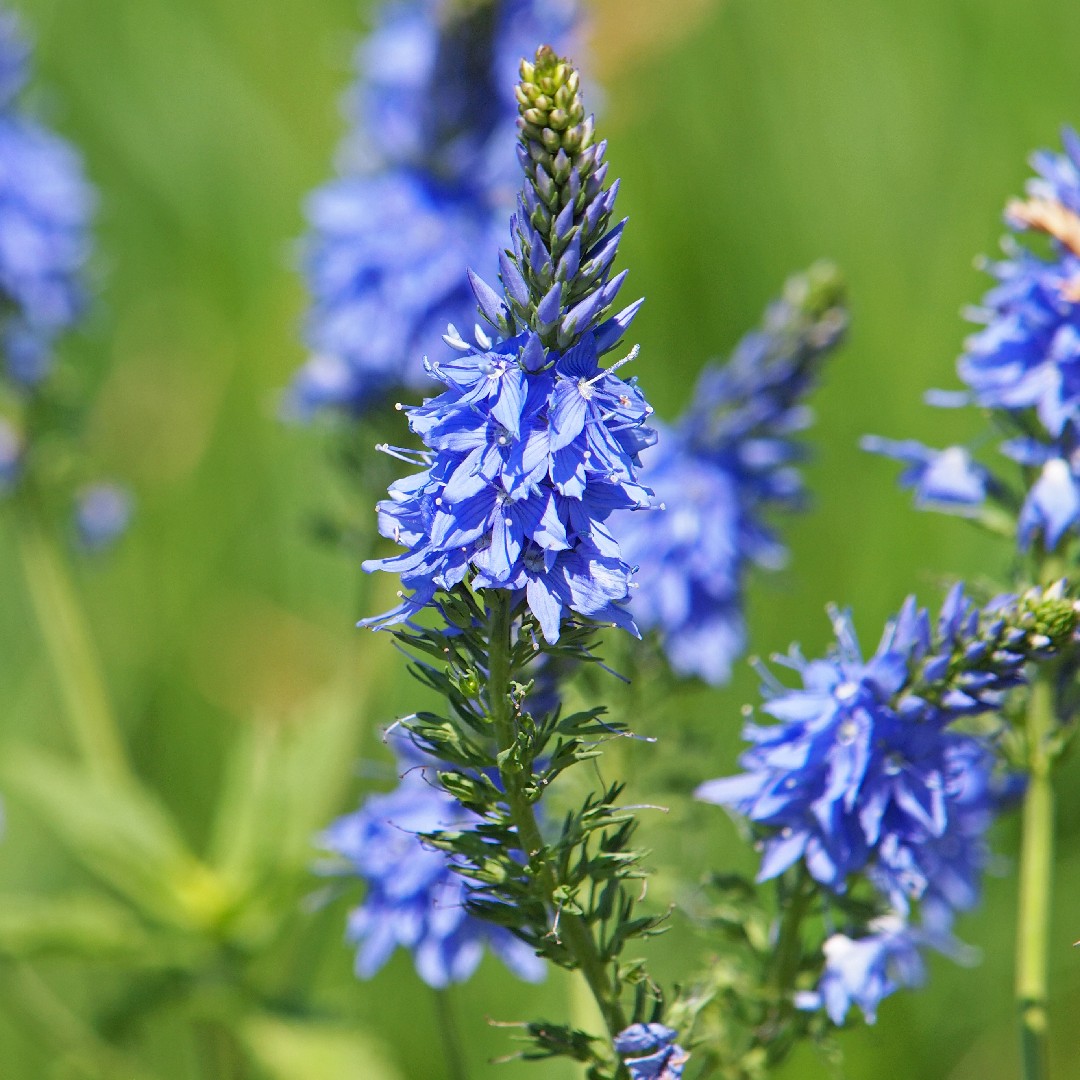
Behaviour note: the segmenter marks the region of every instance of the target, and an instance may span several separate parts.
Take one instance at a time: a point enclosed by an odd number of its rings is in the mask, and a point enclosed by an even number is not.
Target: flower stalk
[[[541,882],[552,924],[552,934],[559,936],[572,955],[599,1009],[611,1040],[627,1026],[625,1016],[616,996],[611,978],[591,932],[581,917],[561,909],[555,897],[558,886],[556,875],[546,856],[546,849],[525,785],[531,778],[531,771],[516,753],[517,739],[510,708],[510,597],[504,592],[493,592],[490,599],[490,700],[497,745],[500,777],[515,825],[531,869]]]
[[[32,604],[46,645],[55,677],[65,705],[65,713],[73,740],[91,773],[105,785],[131,784],[132,777],[124,746],[112,708],[96,650],[73,584],[54,540],[46,532],[35,509],[24,501],[18,519],[18,542],[25,577]]]
[[[1054,797],[1052,783],[1052,756],[1048,745],[1055,723],[1055,665],[1046,665],[1032,687],[1026,718],[1026,737],[1028,760],[1028,783],[1023,804],[1016,956],[1016,996],[1020,1026],[1022,1073],[1024,1080],[1044,1080],[1048,1075],[1047,1049],[1048,1037],[1047,996],[1048,943],[1053,865]]]

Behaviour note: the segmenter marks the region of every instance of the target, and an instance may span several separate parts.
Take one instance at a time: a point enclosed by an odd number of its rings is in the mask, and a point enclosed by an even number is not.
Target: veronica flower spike
[[[787,282],[781,298],[769,306],[761,327],[744,337],[728,362],[705,367],[684,414],[646,456],[643,477],[663,506],[663,513],[627,515],[622,532],[626,557],[640,569],[631,611],[642,629],[654,629],[671,666],[681,676],[696,676],[714,685],[726,682],[745,641],[743,608],[745,581],[750,568],[776,569],[787,556],[767,518],[770,510],[800,508],[806,500],[798,465],[806,453],[797,438],[811,420],[803,399],[814,386],[823,360],[841,340],[847,321],[841,277],[833,265],[820,262]]]
[[[303,250],[303,264],[312,300],[305,332],[311,356],[290,389],[286,411],[302,420],[329,409],[367,418],[395,391],[424,389],[427,379],[421,358],[439,348],[448,322],[467,327],[473,321],[475,303],[466,272],[469,267],[493,277],[517,182],[513,140],[517,106],[512,91],[518,60],[538,39],[568,45],[577,21],[577,0],[390,0],[380,7],[374,31],[358,50],[359,79],[347,102],[353,124],[340,149],[340,175],[318,189],[306,205],[310,228]]]
[[[808,661],[795,649],[782,661],[800,675],[803,685],[793,689],[766,673],[763,711],[778,722],[768,725],[748,724],[742,775],[707,782],[698,789],[698,798],[734,809],[758,827],[762,852],[759,881],[775,879],[796,867],[814,883],[826,906],[867,883],[875,892],[881,920],[826,943],[825,968],[817,996],[801,997],[804,1007],[822,1006],[839,1023],[854,1000],[872,1022],[880,997],[920,977],[921,965],[912,959],[926,945],[955,953],[951,930],[954,915],[975,905],[987,856],[984,832],[1012,789],[995,775],[995,743],[971,729],[970,718],[1000,711],[1006,693],[1027,682],[1033,664],[1052,662],[1074,650],[1079,608],[1060,583],[977,608],[958,585],[950,592],[935,622],[910,599],[886,628],[875,654],[864,660],[848,613],[832,612],[836,646],[823,660]],[[908,973],[904,978],[888,976],[895,967]]]
[[[114,484],[84,484],[81,469],[85,456],[63,421],[76,412],[66,400],[60,408],[55,399],[57,380],[50,377],[56,365],[55,351],[62,335],[76,327],[88,304],[84,270],[91,251],[90,223],[96,198],[76,148],[32,118],[23,96],[29,80],[31,52],[16,16],[0,5],[0,401],[0,497],[19,544],[26,585],[63,696],[73,739],[93,773],[111,783],[131,781],[122,740],[110,707],[91,632],[85,624],[74,582],[70,579],[52,511],[58,490],[72,510],[64,532],[84,552],[103,550],[124,531],[130,515],[131,497]]]
[[[49,394],[55,346],[62,334],[76,326],[88,303],[83,271],[91,250],[90,223],[95,197],[75,148],[34,120],[22,105],[22,93],[28,81],[30,51],[14,15],[0,8],[0,344],[9,416],[0,416],[0,497],[35,483],[35,446],[45,424],[55,425],[55,417],[35,406]],[[94,484],[76,493],[72,515],[79,544],[86,551],[103,549],[125,529],[130,513],[130,495],[114,484]],[[55,484],[54,468],[47,483]]]
[[[971,403],[992,412],[997,430],[1007,434],[999,449],[1006,462],[989,466],[977,460],[969,448],[956,446],[937,451],[912,441],[866,438],[864,448],[903,461],[907,466],[900,483],[915,490],[916,506],[962,513],[1014,537],[1023,551],[1040,546],[1058,553],[1080,533],[1080,393],[1076,376],[1080,363],[1080,137],[1071,129],[1063,130],[1064,154],[1041,151],[1031,159],[1038,175],[1027,184],[1026,198],[1009,201],[1004,219],[1011,232],[1004,244],[1005,258],[984,264],[997,282],[969,315],[981,328],[969,337],[956,368],[966,390],[928,395],[930,403],[950,407]],[[1018,483],[1002,478],[1002,464],[1020,465]],[[1022,242],[1033,237],[1043,239],[1040,247]]]
[[[989,415],[1000,459],[982,461],[972,447],[956,446],[937,451],[906,440],[867,439],[865,448],[901,460],[906,466],[900,483],[915,489],[916,505],[962,513],[1010,541],[1023,557],[1013,561],[1019,586],[1057,580],[1075,564],[1080,525],[1080,185],[1080,137],[1068,127],[1062,133],[1063,152],[1041,151],[1031,158],[1036,175],[1027,182],[1025,195],[1006,204],[1004,258],[984,263],[995,282],[969,316],[980,328],[968,338],[956,368],[964,390],[927,395],[932,404],[949,407],[973,403]],[[1024,1080],[1044,1080],[1047,1073],[1048,924],[1050,916],[1053,804],[1052,774],[1065,742],[1058,736],[1074,723],[1078,707],[1069,686],[1075,675],[1075,657],[1045,667],[1018,716],[1016,736],[1023,748],[1017,763],[1029,778],[1024,799],[1016,994],[1019,1007]]]
[[[0,345],[9,382],[25,392],[39,385],[51,369],[52,347],[58,335],[72,326],[85,308],[85,294],[81,272],[90,250],[89,224],[94,198],[77,152],[67,143],[29,117],[19,101],[27,81],[30,52],[14,15],[0,8],[0,302]]]
[[[623,223],[610,227],[618,185],[606,186],[605,144],[593,142],[593,124],[580,103],[578,75],[548,50],[540,61],[543,77],[529,64],[518,92],[522,101],[520,158],[527,178],[511,226],[513,248],[502,255],[502,296],[473,273],[471,280],[487,330],[478,328],[474,345],[452,330],[446,339],[457,354],[429,362],[430,377],[445,384],[445,392],[420,406],[406,409],[411,429],[425,442],[425,471],[395,485],[379,508],[381,533],[409,546],[406,554],[365,564],[367,568],[397,572],[410,593],[396,609],[369,623],[384,626],[410,619],[441,592],[467,581],[474,588],[504,591],[525,602],[549,643],[558,640],[562,619],[570,613],[633,628],[627,609],[632,571],[607,523],[614,510],[649,507],[651,492],[638,480],[639,453],[656,438],[647,422],[652,411],[635,383],[616,374],[635,353],[604,369],[599,360],[620,342],[639,305],[611,311],[626,273],[611,275]],[[544,94],[541,83],[559,88]]]
[[[627,609],[633,570],[620,550],[617,511],[651,506],[651,493],[639,478],[640,452],[654,441],[649,406],[628,369],[638,350],[621,345],[640,303],[616,304],[626,274],[613,268],[625,222],[613,219],[618,182],[609,183],[605,148],[584,108],[578,71],[546,45],[521,66],[517,88],[520,191],[499,265],[499,287],[469,274],[481,320],[470,339],[451,326],[443,353],[430,356],[426,369],[442,392],[403,413],[424,447],[417,455],[392,450],[422,470],[395,483],[378,509],[381,532],[406,550],[364,566],[401,575],[400,604],[366,625],[397,628],[398,638],[422,657],[413,671],[448,702],[444,714],[422,713],[403,722],[418,747],[434,761],[439,785],[468,812],[471,827],[433,826],[424,841],[444,855],[465,882],[464,905],[471,915],[505,929],[547,961],[581,973],[605,1023],[601,1038],[558,1024],[529,1025],[535,1056],[563,1055],[585,1063],[596,1080],[680,1076],[685,1054],[665,1035],[634,1058],[626,1031],[646,1022],[663,1034],[659,1003],[638,992],[631,1010],[623,994],[631,984],[641,987],[641,963],[621,960],[626,943],[656,932],[660,918],[636,915],[643,853],[633,848],[634,816],[617,805],[621,784],[588,793],[580,807],[558,811],[559,824],[541,828],[541,800],[567,768],[596,759],[599,744],[626,730],[597,708],[566,716],[558,706],[557,674],[576,663],[596,661],[594,634],[602,625],[636,630]]]

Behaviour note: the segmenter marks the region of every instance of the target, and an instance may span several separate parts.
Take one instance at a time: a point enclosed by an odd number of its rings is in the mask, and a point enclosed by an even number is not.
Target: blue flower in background
[[[969,317],[983,328],[969,337],[957,370],[968,391],[955,395],[934,395],[931,403],[951,406],[969,402],[995,411],[1000,425],[1012,433],[1000,446],[1003,455],[1036,472],[1023,474],[1020,491],[1012,490],[959,446],[937,451],[913,442],[867,439],[864,448],[903,460],[909,465],[900,482],[915,489],[917,506],[981,516],[983,495],[1017,517],[1017,539],[1022,550],[1041,540],[1051,550],[1080,528],[1080,207],[1080,137],[1068,127],[1062,133],[1064,154],[1040,150],[1031,160],[1037,174],[1026,186],[1026,197],[1008,203],[1005,219],[1013,234],[1004,242],[1005,258],[986,266],[997,282]],[[1035,233],[1049,241],[1039,253],[1020,244],[1019,236]]]
[[[32,388],[49,373],[52,343],[60,332],[74,324],[86,301],[79,277],[90,248],[88,225],[95,197],[84,176],[81,159],[70,145],[29,118],[19,107],[18,96],[26,80],[29,52],[13,15],[0,11],[0,344],[9,377],[16,385]]]
[[[425,771],[440,769],[403,739],[394,740],[402,773],[398,786],[389,793],[369,796],[358,810],[337,820],[320,838],[321,846],[347,860],[344,868],[333,872],[355,875],[365,882],[366,894],[362,904],[349,915],[348,938],[359,946],[355,970],[361,978],[372,978],[398,946],[411,951],[417,973],[428,985],[439,988],[468,979],[480,962],[485,948],[491,948],[518,977],[535,982],[544,976],[544,964],[530,949],[506,930],[471,916],[466,910],[469,882],[452,868],[448,855],[422,842],[420,834],[473,827],[479,820],[436,785],[435,777]]]
[[[925,966],[919,946],[924,943],[922,936],[896,915],[875,919],[870,925],[870,934],[854,939],[842,934],[832,935],[824,944],[825,968],[816,990],[801,992],[795,996],[798,1007],[809,1010],[824,1008],[834,1024],[842,1025],[852,1004],[859,1006],[869,1024],[875,1023],[879,1003],[898,989],[916,987],[925,980]]]
[[[468,327],[474,319],[475,303],[465,271],[470,267],[493,279],[519,177],[513,142],[517,106],[513,92],[518,61],[542,41],[566,45],[576,18],[577,0],[522,0],[466,5],[440,0],[412,0],[385,5],[376,29],[358,53],[361,78],[349,105],[356,124],[343,145],[340,176],[317,191],[308,204],[311,231],[305,246],[304,264],[312,300],[306,336],[313,357],[293,381],[288,410],[303,419],[328,406],[356,414],[383,403],[392,390],[427,388],[423,357],[440,351],[447,323]]]
[[[860,443],[864,450],[903,461],[908,467],[899,478],[900,485],[914,490],[914,505],[922,510],[927,508],[951,510],[958,513],[970,513],[981,507],[986,498],[988,486],[993,482],[988,470],[974,460],[970,452],[965,447],[955,446],[940,450],[931,449],[914,440],[898,441],[867,435]]]
[[[114,483],[103,482],[87,486],[76,494],[74,521],[78,542],[87,551],[101,551],[113,544],[126,530],[130,522],[133,509],[132,497],[128,490]]]
[[[987,267],[999,282],[971,317],[986,327],[970,338],[959,364],[960,377],[969,387],[977,405],[1009,411],[1033,408],[1049,436],[1057,439],[1069,425],[1077,433],[1077,409],[1080,404],[1080,138],[1068,127],[1061,132],[1065,154],[1040,151],[1031,158],[1038,177],[1027,183],[1027,200],[1013,200],[1006,209],[1006,222],[1015,232],[1036,231],[1050,236],[1052,250],[1047,258],[1013,244],[1007,246],[1007,259]]]
[[[680,1080],[690,1056],[683,1048],[676,1043],[677,1031],[660,1023],[635,1023],[622,1031],[614,1039],[615,1050],[623,1057],[632,1080]]]
[[[794,509],[803,502],[803,487],[797,464],[805,454],[796,437],[811,419],[802,402],[814,383],[824,356],[840,341],[846,322],[839,276],[831,266],[820,264],[788,282],[782,298],[767,309],[762,328],[743,338],[727,365],[711,364],[701,376],[684,417],[671,429],[662,428],[658,446],[646,457],[642,478],[663,505],[657,514],[633,514],[620,526],[624,557],[639,568],[631,610],[640,627],[656,629],[672,667],[682,675],[695,675],[713,684],[728,681],[733,660],[742,652],[745,640],[743,612],[745,576],[750,567],[775,568],[784,562],[785,551],[764,517],[769,508]]]

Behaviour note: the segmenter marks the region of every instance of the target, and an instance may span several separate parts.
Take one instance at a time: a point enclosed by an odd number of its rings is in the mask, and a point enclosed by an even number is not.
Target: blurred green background
[[[304,356],[297,333],[305,301],[294,258],[305,193],[329,175],[353,44],[369,14],[348,0],[16,0],[38,45],[37,106],[83,149],[101,195],[94,272],[100,299],[88,327],[63,347],[94,397],[86,432],[92,454],[137,491],[138,520],[114,557],[79,570],[79,584],[140,775],[158,792],[196,852],[221,840],[215,806],[232,746],[300,746],[290,782],[312,795],[303,835],[352,806],[371,769],[355,768],[359,756],[386,767],[376,730],[416,700],[390,639],[351,629],[393,583],[361,589],[356,562],[311,540],[310,519],[350,498],[336,478],[325,433],[280,424],[277,397]],[[641,381],[662,416],[678,411],[703,360],[727,351],[789,274],[822,255],[836,259],[849,279],[854,327],[815,400],[813,512],[783,525],[793,551],[789,570],[751,584],[752,647],[765,655],[797,639],[813,654],[827,641],[826,601],[854,605],[868,647],[907,591],[936,603],[947,575],[994,576],[1007,570],[1008,555],[962,522],[913,513],[893,485],[894,468],[856,449],[864,431],[944,443],[976,434],[978,418],[921,406],[926,387],[955,385],[953,363],[966,329],[958,313],[985,288],[972,256],[995,252],[1005,197],[1022,189],[1029,150],[1056,142],[1060,123],[1080,120],[1080,5],[1064,0],[921,0],[872,4],[861,0],[605,0],[594,5],[591,66],[605,85],[604,125],[630,226],[622,249],[634,291],[649,298],[636,326]],[[260,982],[368,1033],[364,1048],[310,1049],[262,1032],[268,1077],[444,1077],[432,997],[401,955],[372,983],[355,982],[342,933],[348,897],[320,910],[302,905],[255,965]],[[1016,1075],[1011,988],[1014,891],[1006,858],[981,910],[960,928],[984,953],[975,972],[934,961],[929,989],[889,1000],[876,1028],[844,1034],[848,1076],[995,1080]],[[40,955],[21,984],[0,965],[0,1078],[76,1077],[84,1024],[112,1008],[128,989],[120,964]],[[660,746],[632,751],[631,769],[680,789],[734,768],[742,702],[755,700],[755,678],[742,666],[732,688],[668,695],[646,719]],[[5,744],[30,742],[68,753],[60,709],[9,531],[0,528],[0,676]],[[1052,953],[1056,1076],[1080,1076],[1070,1025],[1080,1007],[1080,907],[1080,787],[1075,760],[1063,775]],[[568,982],[555,977],[539,989],[512,985],[494,960],[454,996],[473,1076],[571,1076],[559,1066],[486,1065],[514,1047],[487,1021],[564,1015]],[[211,1018],[167,1002],[129,1037],[145,1075],[163,1080],[249,1076],[215,1040],[212,985],[203,988]],[[661,903],[674,896],[694,903],[693,881],[709,867],[748,866],[730,824],[715,808],[692,808],[646,824]],[[31,808],[10,795],[0,859],[0,897],[45,895],[90,884]],[[678,915],[671,935],[651,949],[656,973],[670,981],[698,964],[708,947]],[[62,1013],[50,1029],[26,1018],[34,986]],[[807,1050],[783,1075],[823,1078],[827,1067]],[[270,850],[296,822],[256,821]],[[999,850],[1016,848],[1008,822],[996,834]]]

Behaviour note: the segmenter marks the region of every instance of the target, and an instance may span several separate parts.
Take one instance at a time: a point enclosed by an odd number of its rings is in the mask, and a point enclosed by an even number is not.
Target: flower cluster
[[[513,248],[501,255],[502,296],[473,273],[470,278],[480,312],[495,334],[477,328],[475,345],[468,344],[452,327],[445,340],[460,354],[427,363],[428,373],[447,387],[439,396],[407,411],[410,426],[427,448],[414,458],[425,470],[395,483],[379,509],[380,532],[408,548],[403,554],[364,565],[397,573],[412,592],[397,608],[369,623],[383,625],[408,619],[442,592],[468,580],[479,589],[506,589],[525,599],[548,641],[557,641],[563,616],[569,610],[595,620],[633,626],[624,606],[629,594],[631,570],[605,522],[616,510],[650,506],[650,492],[638,481],[639,452],[656,438],[646,422],[652,410],[634,383],[599,365],[601,356],[616,346],[639,306],[610,312],[625,274],[610,276],[623,224],[608,229],[618,185],[606,186],[605,143],[594,143],[592,118],[584,115],[577,73],[545,47],[534,64],[522,64],[519,156],[527,178],[511,227]]]
[[[771,726],[747,725],[745,736],[754,745],[742,757],[745,774],[703,784],[697,797],[731,807],[763,828],[762,881],[774,877],[801,860],[810,876],[832,893],[845,893],[855,874],[869,879],[891,911],[908,920],[913,902],[920,908],[919,945],[948,943],[954,913],[974,906],[986,860],[985,830],[1010,790],[994,773],[995,756],[981,737],[956,730],[954,721],[998,708],[1004,692],[1024,682],[1026,662],[1051,656],[1076,632],[1077,610],[1060,585],[977,609],[957,585],[945,601],[935,627],[911,597],[887,627],[876,653],[864,661],[848,613],[832,612],[837,645],[824,660],[806,661],[796,649],[784,660],[802,677],[803,687],[791,690],[766,672],[764,711],[780,722]],[[895,952],[891,937],[878,948],[835,946],[837,964],[821,990],[826,1003],[852,981],[851,970],[868,970]]]
[[[465,908],[470,885],[444,852],[429,846],[420,838],[427,833],[473,828],[480,819],[464,808],[435,783],[434,773],[440,766],[415,750],[405,738],[394,740],[402,779],[392,792],[370,796],[358,810],[337,820],[321,837],[321,846],[346,860],[343,867],[332,867],[332,872],[358,876],[366,883],[365,901],[349,915],[348,938],[360,946],[355,967],[359,976],[369,979],[383,966],[397,946],[411,950],[418,975],[429,985],[438,988],[469,979],[488,946],[521,978],[534,981],[543,977],[544,967],[533,951],[506,930],[471,916]]]
[[[676,1043],[677,1031],[660,1023],[635,1023],[621,1032],[614,1040],[615,1049],[622,1057],[632,1080],[680,1080],[690,1055]]]
[[[355,125],[343,148],[342,175],[319,189],[307,205],[311,229],[303,259],[313,303],[306,330],[312,357],[296,378],[290,396],[289,411],[303,418],[326,406],[357,414],[384,402],[389,392],[403,385],[420,389],[427,381],[421,358],[437,349],[447,324],[470,325],[474,303],[465,272],[469,266],[491,276],[517,182],[512,144],[516,105],[512,90],[518,60],[543,39],[566,44],[575,23],[576,0],[516,0],[464,4],[453,0],[399,0],[384,7],[378,27],[359,50],[358,63],[363,75],[350,103]]]
[[[781,298],[767,309],[761,328],[743,338],[727,365],[711,364],[701,376],[686,413],[671,430],[663,430],[658,447],[647,456],[642,476],[665,508],[661,514],[634,514],[620,533],[625,557],[640,569],[631,610],[640,627],[657,629],[672,667],[682,675],[695,675],[713,684],[728,681],[732,662],[744,646],[743,594],[746,571],[751,566],[773,568],[782,562],[786,553],[762,515],[771,507],[794,508],[802,502],[803,488],[796,464],[804,454],[795,437],[811,419],[802,401],[814,382],[823,357],[839,342],[846,323],[840,279],[832,265],[820,264],[788,281]]]
[[[935,625],[911,597],[888,626],[874,655],[864,661],[848,612],[831,611],[837,646],[827,658],[808,662],[795,648],[784,660],[803,679],[803,688],[789,689],[766,672],[764,712],[781,722],[767,727],[749,723],[744,734],[753,745],[742,757],[745,774],[703,784],[698,797],[733,807],[752,820],[769,827],[760,878],[773,878],[801,858],[816,881],[842,892],[848,877],[873,863],[894,870],[907,891],[920,896],[937,876],[921,865],[926,842],[946,835],[957,803],[969,814],[993,796],[990,784],[973,785],[969,776],[986,758],[974,737],[950,730],[957,719],[997,708],[1003,692],[1023,682],[1026,661],[1052,651],[1076,621],[1073,606],[1058,587],[1030,595],[1016,606],[980,611],[957,585],[950,593]]]
[[[1070,129],[1063,130],[1064,154],[1041,151],[1031,159],[1038,176],[1027,183],[1027,197],[1009,202],[1005,219],[1013,233],[1004,244],[1006,258],[986,265],[997,282],[970,317],[984,327],[969,338],[957,368],[967,392],[931,396],[932,403],[950,406],[969,402],[994,410],[1011,436],[1000,445],[1001,453],[1025,470],[1021,492],[1013,491],[960,446],[935,451],[915,443],[870,439],[863,444],[869,450],[901,459],[909,466],[900,481],[916,490],[916,505],[977,515],[987,499],[1012,510],[1019,507],[1017,538],[1022,549],[1038,540],[1048,549],[1054,549],[1080,526],[1080,425],[1076,422],[1080,400],[1080,137]],[[1041,252],[1020,244],[1017,236],[1039,234],[1047,243]]]
[[[18,388],[33,389],[48,373],[53,343],[58,334],[73,324],[85,303],[79,275],[89,251],[88,223],[94,199],[79,157],[69,144],[28,117],[18,103],[28,76],[29,51],[13,15],[0,10],[0,347],[9,380]]]

